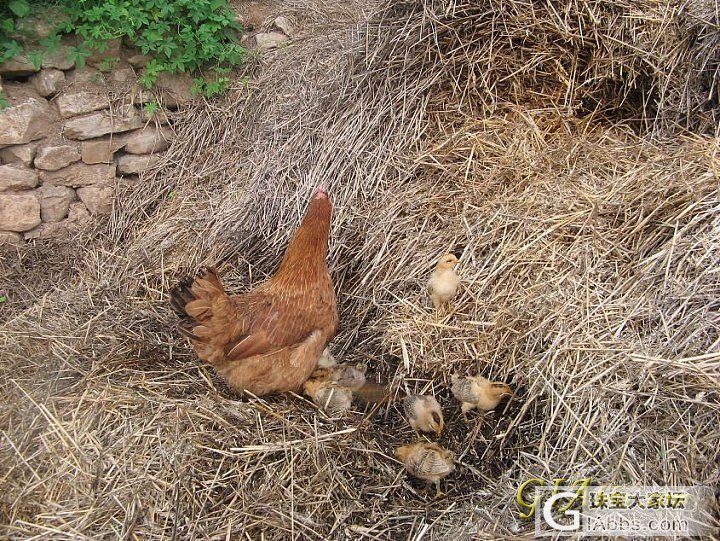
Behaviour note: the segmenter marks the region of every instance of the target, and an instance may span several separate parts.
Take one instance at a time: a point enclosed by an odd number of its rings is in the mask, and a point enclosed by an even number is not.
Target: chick
[[[449,302],[457,293],[460,283],[460,279],[455,271],[455,267],[460,261],[452,254],[448,254],[441,257],[428,282],[428,287],[429,293],[436,310],[440,309],[442,305]]]
[[[489,411],[495,408],[504,397],[514,395],[513,391],[507,384],[500,382],[492,382],[481,376],[465,376],[453,375],[451,378],[452,385],[451,390],[455,398],[462,402],[461,410],[464,416],[472,409],[477,408],[483,412]]]
[[[437,401],[433,396],[426,395],[410,394],[404,398],[403,403],[404,411],[410,425],[416,432],[420,431],[425,432],[434,432],[439,436],[442,432],[444,428],[444,420],[441,407]]]
[[[452,452],[435,443],[414,443],[416,444],[405,445],[396,449],[395,454],[398,459],[403,462],[406,470],[410,475],[435,484],[436,488],[436,497],[441,496],[440,485],[440,480],[450,474],[454,469],[454,456]]]
[[[348,388],[354,391],[362,387],[366,382],[366,378],[367,366],[364,364],[348,365],[350,364],[340,364],[332,369],[329,379],[337,384]]]
[[[337,362],[327,346],[323,351],[318,361],[317,368],[331,368],[337,366]]]
[[[365,374],[367,370],[367,366],[363,364],[351,365],[343,363],[339,365],[317,368],[310,376],[311,379],[327,381],[350,389],[354,391],[360,389],[366,382],[366,378]]]
[[[330,417],[343,417],[351,408],[353,394],[351,390],[329,381],[313,379],[306,381],[303,385],[303,390],[305,394],[309,396],[318,407],[327,413]]]

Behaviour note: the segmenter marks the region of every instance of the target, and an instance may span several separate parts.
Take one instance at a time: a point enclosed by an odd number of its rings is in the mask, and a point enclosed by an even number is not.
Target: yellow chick
[[[455,273],[455,268],[459,261],[453,254],[448,254],[441,257],[428,282],[428,288],[430,296],[436,310],[440,309],[442,305],[448,303],[457,293],[460,282],[460,277]]]
[[[351,408],[353,394],[351,390],[329,381],[313,379],[305,382],[303,388],[304,393],[309,396],[318,407],[332,417],[343,417]]]
[[[328,346],[323,351],[318,361],[317,368],[331,368],[337,366],[337,361],[331,353]]]
[[[455,398],[462,402],[461,409],[464,416],[469,411],[476,408],[484,412],[490,411],[496,407],[504,397],[514,395],[513,391],[507,384],[500,382],[492,382],[481,376],[464,376],[453,375],[451,378],[452,385],[451,390]]]
[[[441,407],[434,397],[428,395],[410,394],[404,398],[403,403],[404,411],[410,425],[416,432],[420,431],[425,432],[434,432],[439,436],[442,432],[444,428],[444,420]]]
[[[435,443],[426,443],[422,442],[403,446],[396,449],[395,454],[398,459],[403,462],[406,470],[410,475],[430,483],[434,483],[436,487],[436,497],[441,496],[440,485],[440,480],[450,474],[454,469],[454,456],[452,452]]]

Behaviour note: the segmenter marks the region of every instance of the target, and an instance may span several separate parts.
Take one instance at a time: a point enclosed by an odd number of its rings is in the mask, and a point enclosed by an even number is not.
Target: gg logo
[[[560,507],[558,511],[563,512],[567,511],[574,506],[579,497],[584,502],[585,494],[585,489],[591,485],[592,478],[581,478],[576,480],[570,484],[566,484],[568,480],[564,478],[555,478],[552,483],[553,488],[551,506],[561,498],[554,498],[562,491],[562,498],[566,498],[568,493],[572,493],[573,497],[569,498],[570,501],[564,506]],[[526,494],[529,488],[550,486],[552,484],[542,478],[531,478],[521,484],[518,488],[516,495],[516,501],[520,507],[524,510],[519,513],[520,518],[527,519],[535,516],[537,506],[540,496],[536,494],[529,502]]]

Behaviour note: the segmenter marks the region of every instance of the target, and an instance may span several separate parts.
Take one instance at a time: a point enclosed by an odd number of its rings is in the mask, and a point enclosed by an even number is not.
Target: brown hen
[[[298,391],[314,370],[324,349],[336,332],[338,321],[336,298],[326,261],[331,214],[331,204],[326,191],[319,187],[313,195],[304,219],[287,248],[279,268],[270,279],[246,293],[234,297],[227,294],[214,269],[205,268],[196,279],[187,279],[170,292],[170,303],[181,318],[180,331],[191,340],[198,357],[212,364],[232,389],[239,392],[248,391],[258,396],[281,392]]]

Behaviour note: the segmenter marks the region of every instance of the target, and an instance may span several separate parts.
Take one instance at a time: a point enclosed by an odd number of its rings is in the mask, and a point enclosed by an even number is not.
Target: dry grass
[[[515,487],[529,477],[592,477],[601,483],[720,485],[720,196],[720,144],[709,130],[717,105],[717,16],[692,18],[710,3],[558,2],[554,13],[519,2],[427,2],[399,2],[378,13],[369,27],[335,29],[275,53],[248,87],[240,85],[224,100],[200,104],[178,116],[179,135],[164,165],[120,201],[110,221],[68,246],[41,245],[4,258],[10,300],[3,309],[0,469],[4,488],[0,501],[3,534],[9,538],[96,539],[358,539],[532,538],[532,527],[516,517]],[[392,451],[413,437],[395,405],[332,423],[303,398],[292,396],[239,402],[181,340],[165,298],[170,285],[205,262],[215,263],[231,289],[242,290],[272,273],[316,183],[328,184],[335,205],[330,260],[341,306],[341,329],[332,347],[339,359],[368,362],[371,372],[399,389],[432,389],[444,406],[449,428],[440,441],[460,456],[459,469],[442,484],[447,496],[439,501],[403,473]],[[481,423],[463,421],[448,392],[449,376],[472,370],[513,384],[519,395]],[[423,287],[436,258],[448,250],[460,255],[463,292],[450,312],[436,319]],[[691,75],[686,58],[708,69]],[[681,33],[690,27],[698,34],[692,44]],[[313,3],[314,13],[336,8]]]

